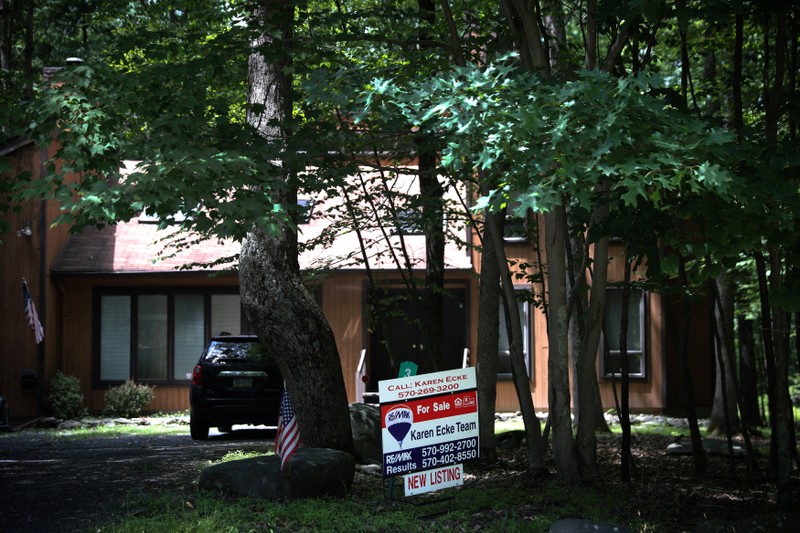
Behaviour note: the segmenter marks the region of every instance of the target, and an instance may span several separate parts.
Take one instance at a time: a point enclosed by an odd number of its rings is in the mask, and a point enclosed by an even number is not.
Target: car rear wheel
[[[193,440],[207,440],[209,432],[209,424],[198,421],[190,417],[190,435]]]

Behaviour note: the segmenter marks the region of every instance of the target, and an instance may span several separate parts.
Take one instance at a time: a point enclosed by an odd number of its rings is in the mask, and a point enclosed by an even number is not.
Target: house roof
[[[143,217],[98,230],[89,228],[71,237],[52,266],[52,273],[66,275],[117,274],[178,272],[187,270],[187,265],[210,264],[222,258],[237,256],[241,248],[240,243],[229,240],[206,240],[175,252],[170,243],[177,234],[177,225],[159,231],[158,224]],[[413,268],[425,269],[425,238],[421,235],[398,235],[382,230],[377,223],[364,228],[358,232],[346,225],[336,232],[334,239],[326,244],[302,251],[299,258],[301,269],[359,270],[365,268],[361,248],[365,249],[371,269],[396,269],[398,261],[404,267],[407,261]],[[343,203],[341,196],[323,196],[313,198],[314,214],[308,224],[300,225],[299,241],[305,244],[332,227],[336,207]],[[469,251],[453,242],[447,242],[445,253],[445,268],[464,270],[471,268],[471,255]],[[192,267],[191,272],[228,270],[234,264],[230,262],[204,268]],[[408,178],[398,185],[413,193],[415,179]],[[462,231],[462,240],[469,241],[463,223],[460,229],[451,227],[451,231]]]
[[[157,224],[140,222],[138,219],[99,229],[87,229],[80,233],[71,236],[52,266],[53,273],[64,274],[154,273],[159,272],[177,271],[186,265],[197,263],[210,263],[220,258],[238,254],[240,248],[239,243],[210,240],[177,252],[172,252],[168,241],[170,236],[175,235],[175,229],[158,230]],[[226,265],[221,265],[211,270],[224,270]]]

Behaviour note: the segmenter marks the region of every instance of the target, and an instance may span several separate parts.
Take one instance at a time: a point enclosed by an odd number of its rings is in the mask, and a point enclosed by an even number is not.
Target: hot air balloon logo
[[[402,444],[410,429],[413,422],[413,412],[407,405],[399,405],[393,407],[387,411],[385,418],[386,426],[390,433],[397,441],[401,449]]]

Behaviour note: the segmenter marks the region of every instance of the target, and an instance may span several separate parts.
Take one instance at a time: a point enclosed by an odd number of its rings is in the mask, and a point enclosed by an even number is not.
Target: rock
[[[382,464],[356,464],[356,470],[366,475],[381,477],[383,476],[382,468]]]
[[[54,417],[49,417],[49,416],[40,419],[37,424],[38,427],[45,428],[56,428],[62,421]]]
[[[497,447],[501,449],[511,449],[516,448],[525,444],[527,440],[527,436],[525,430],[514,430],[501,433],[499,433],[496,438],[497,442]]]
[[[355,458],[350,454],[336,450],[319,448],[301,448],[293,455],[288,466],[288,476],[281,472],[279,457],[274,455],[244,459],[217,464],[207,468],[201,475],[198,486],[202,489],[275,500],[309,498],[328,496],[344,496],[352,483],[355,471]]]
[[[630,533],[630,529],[622,525],[579,519],[562,519],[552,523],[549,529],[549,533],[582,533],[586,532],[601,533]]]
[[[760,531],[774,533],[793,533],[800,530],[800,514],[792,512],[782,512],[778,513],[757,515],[736,521],[716,520],[712,520],[699,523],[695,530],[696,533],[735,533],[756,532]]]
[[[375,404],[353,403],[349,406],[355,458],[359,464],[382,464],[383,452],[382,453],[380,408]]]
[[[714,455],[727,457],[729,453],[727,441],[719,439],[702,439],[704,450],[710,455]],[[690,441],[674,443],[670,444],[667,448],[667,454],[674,455],[688,455],[692,453],[692,446]],[[746,450],[741,446],[733,444],[733,457],[746,457]]]
[[[67,420],[58,424],[57,428],[62,430],[66,430],[75,429],[83,427],[83,425],[80,421],[74,420]]]

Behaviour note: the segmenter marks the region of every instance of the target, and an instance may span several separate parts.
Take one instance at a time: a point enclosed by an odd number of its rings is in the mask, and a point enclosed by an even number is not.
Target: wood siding
[[[341,363],[343,376],[349,402],[355,401],[355,375],[360,356],[361,350],[366,348],[366,329],[363,310],[364,298],[363,291],[365,278],[362,273],[342,273],[332,274],[323,284],[322,297],[322,305],[323,311],[334,333]]]
[[[60,347],[61,329],[58,311],[61,293],[49,274],[49,266],[61,249],[67,237],[68,228],[64,226],[50,228],[59,211],[57,202],[34,199],[13,206],[3,217],[10,227],[10,232],[0,235],[0,283],[4,296],[0,304],[0,346],[0,394],[8,398],[12,418],[27,418],[44,414],[47,386],[57,367],[56,363]],[[40,180],[44,171],[42,161],[56,150],[53,144],[47,153],[33,144],[25,144],[2,156],[14,170],[3,174],[2,179],[17,181],[21,175],[28,174],[31,180]],[[32,331],[28,328],[23,307],[21,285],[22,277],[27,280],[28,286],[45,333],[44,341],[37,345]],[[37,376],[33,388],[22,388],[21,374],[31,372]],[[29,236],[18,232],[27,228],[31,231]],[[76,176],[69,175],[67,181],[76,180]]]

